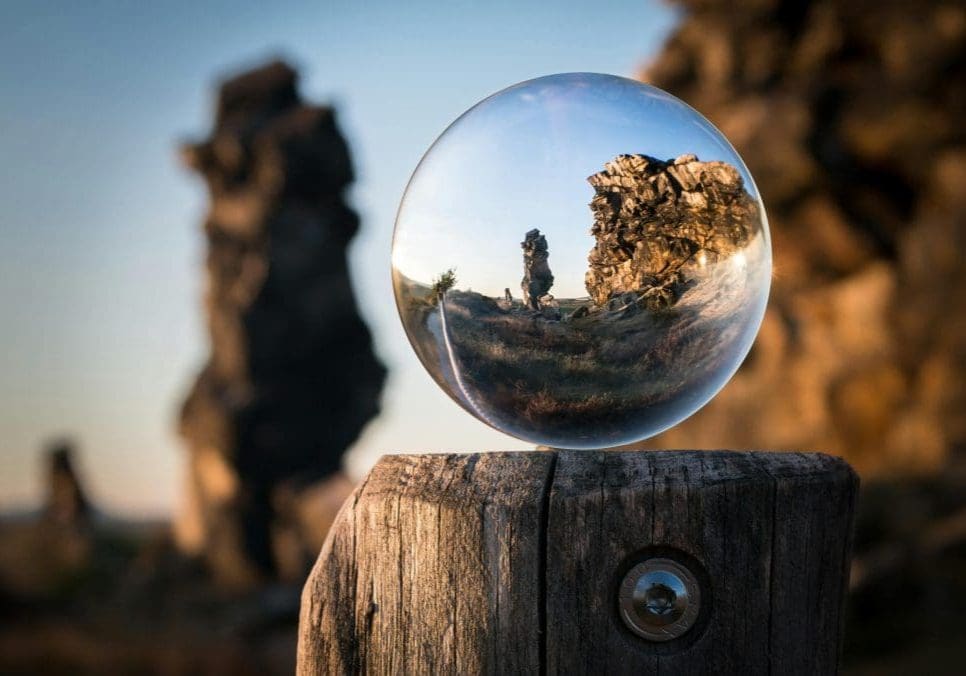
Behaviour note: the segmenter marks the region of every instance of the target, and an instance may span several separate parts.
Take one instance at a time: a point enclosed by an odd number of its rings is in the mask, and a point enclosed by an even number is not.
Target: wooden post
[[[819,454],[708,452],[555,452],[385,456],[341,510],[303,592],[298,661],[298,674],[705,674],[833,674],[838,667],[857,477],[843,460]],[[659,626],[654,639],[638,625],[655,620]]]

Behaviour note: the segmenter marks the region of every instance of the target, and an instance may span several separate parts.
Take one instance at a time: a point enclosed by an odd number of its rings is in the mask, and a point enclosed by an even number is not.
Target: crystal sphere
[[[425,154],[407,186],[396,220],[392,257],[393,284],[399,313],[415,352],[432,377],[457,403],[486,424],[523,440],[556,448],[595,449],[632,443],[657,434],[697,411],[727,383],[750,349],[764,313],[771,277],[771,251],[766,216],[752,177],[733,147],[704,117],[678,99],[654,87],[611,75],[576,73],[542,77],[507,88],[478,103],[449,126]]]

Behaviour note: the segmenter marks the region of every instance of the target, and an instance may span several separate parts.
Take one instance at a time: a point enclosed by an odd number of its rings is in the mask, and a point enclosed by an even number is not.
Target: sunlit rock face
[[[183,407],[180,428],[190,450],[191,493],[179,531],[187,547],[203,554],[218,579],[235,587],[278,575],[278,543],[297,528],[278,506],[296,501],[297,489],[340,471],[343,453],[377,411],[385,371],[372,352],[370,333],[358,314],[348,275],[346,250],[359,225],[343,194],[353,177],[349,152],[330,107],[309,105],[300,98],[295,70],[278,61],[227,80],[220,86],[215,123],[208,140],[183,147],[185,162],[205,178],[211,203],[203,228],[207,239],[205,306],[212,350]],[[314,542],[304,546],[304,563],[315,558]]]
[[[672,306],[695,280],[695,273],[732,255],[748,244],[760,217],[756,203],[745,189],[741,176],[733,166],[721,161],[701,162],[691,153],[666,162],[640,154],[619,156],[605,165],[605,169],[587,179],[596,192],[590,205],[594,217],[592,232],[596,242],[589,256],[589,268],[585,277],[588,294],[601,306],[614,296],[630,292],[641,294],[652,308]]]

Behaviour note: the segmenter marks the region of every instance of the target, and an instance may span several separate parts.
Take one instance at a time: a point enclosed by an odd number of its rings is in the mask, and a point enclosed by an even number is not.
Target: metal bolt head
[[[700,589],[696,578],[692,572],[674,560],[663,558],[651,558],[637,565],[626,574],[619,588],[619,610],[624,623],[636,634],[651,641],[670,641],[683,635],[692,627],[697,618],[700,607]]]

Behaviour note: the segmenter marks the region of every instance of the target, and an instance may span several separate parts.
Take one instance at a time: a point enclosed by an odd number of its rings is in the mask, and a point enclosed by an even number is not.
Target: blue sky
[[[174,431],[178,406],[207,350],[201,311],[203,241],[199,225],[206,203],[201,181],[178,166],[177,141],[206,135],[216,77],[275,56],[285,56],[302,69],[305,96],[334,104],[353,152],[358,178],[349,198],[364,220],[350,253],[353,279],[382,358],[392,370],[383,402],[384,414],[366,430],[353,452],[350,468],[359,473],[383,451],[504,450],[524,446],[478,423],[443,395],[418,363],[402,334],[390,292],[389,249],[395,212],[409,176],[425,150],[450,122],[481,98],[516,82],[555,72],[586,71],[631,75],[657,51],[677,20],[673,10],[655,2],[554,2],[539,7],[500,2],[395,3],[131,2],[7,2],[0,6],[0,429],[0,510],[33,501],[39,497],[37,448],[50,437],[68,433],[82,444],[81,466],[96,498],[108,508],[146,515],[170,512],[180,493],[183,452]]]

